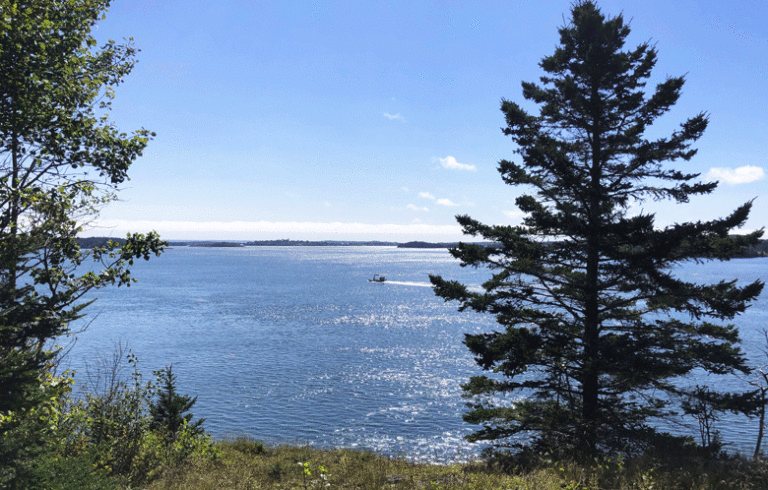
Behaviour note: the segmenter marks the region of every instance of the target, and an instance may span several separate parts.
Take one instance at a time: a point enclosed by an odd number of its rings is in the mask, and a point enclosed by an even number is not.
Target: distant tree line
[[[434,243],[419,241],[410,241],[412,242],[401,243],[396,246],[399,248],[416,248],[425,249],[448,248],[456,248],[459,246],[459,242],[442,242]]]
[[[254,246],[395,246],[399,244],[397,242],[371,241],[334,241],[332,240],[318,241],[296,240],[286,239],[282,239],[278,240],[264,240],[249,242],[245,245]]]
[[[459,242],[435,242],[413,241],[403,243],[370,241],[366,242],[348,241],[307,241],[283,239],[285,240],[275,240],[244,242],[214,241],[169,241],[170,246],[215,247],[269,246],[397,246],[397,248],[444,249],[459,248]],[[78,245],[84,249],[91,249],[97,247],[104,247],[111,240],[122,246],[126,244],[127,240],[123,238],[97,237],[76,238]],[[768,240],[762,240],[757,244],[746,247],[743,251],[735,255],[734,258],[745,258],[768,257]],[[499,245],[491,242],[474,243],[486,247],[495,247]]]
[[[743,258],[768,257],[768,240],[761,240],[758,244],[747,247],[743,252],[735,255],[736,258]]]
[[[126,244],[127,240],[123,238],[97,237],[78,237],[76,240],[80,248],[85,249],[92,249],[98,247],[103,247],[107,246],[110,241],[115,242],[118,246],[122,246]]]

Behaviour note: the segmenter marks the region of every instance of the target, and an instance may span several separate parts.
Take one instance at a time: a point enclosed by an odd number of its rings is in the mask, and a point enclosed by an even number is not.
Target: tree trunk
[[[761,388],[761,399],[760,412],[759,431],[758,433],[755,451],[753,457],[754,460],[757,460],[760,454],[761,449],[761,445],[764,433],[764,429],[766,409],[766,393],[768,390],[768,386]],[[765,373],[761,373],[767,382],[768,382],[768,377]]]
[[[600,113],[599,106],[599,94],[596,80],[592,85],[592,120],[593,124],[591,145],[590,186],[587,197],[587,227],[589,231],[587,237],[584,318],[584,361],[582,381],[582,408],[583,438],[582,445],[585,452],[582,456],[591,458],[597,454],[597,433],[599,402],[599,376],[600,372],[599,361],[599,280],[600,234],[601,137],[599,127]]]

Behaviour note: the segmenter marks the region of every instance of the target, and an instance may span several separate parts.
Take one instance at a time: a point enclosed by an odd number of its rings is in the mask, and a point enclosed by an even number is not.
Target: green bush
[[[235,450],[246,455],[254,456],[257,455],[264,454],[266,450],[263,443],[255,441],[249,438],[239,438],[229,444],[230,447]]]
[[[155,406],[164,392],[167,400],[193,400],[188,397],[176,394],[172,379],[158,390],[153,382],[144,382],[138,368],[138,359],[121,345],[104,373],[96,377],[95,388],[83,386],[84,393],[77,400],[72,397],[69,378],[64,378],[67,382],[66,396],[51,399],[48,403],[29,411],[4,416],[0,421],[5,426],[0,438],[0,488],[17,489],[56,488],[89,489],[116,488],[117,484],[134,485],[151,481],[170,468],[175,471],[193,458],[217,459],[218,450],[198,422],[190,424],[191,416],[179,415],[179,423],[170,429],[153,419],[151,407]],[[119,371],[125,357],[133,370],[129,381],[120,380]],[[166,381],[159,370],[157,382]],[[170,385],[172,396],[166,396]]]
[[[110,490],[119,488],[119,482],[104,470],[96,467],[95,461],[98,456],[94,449],[76,456],[64,458],[59,455],[52,453],[45,454],[35,459],[29,469],[15,482],[17,486],[9,486],[9,490],[16,488],[27,490]]]

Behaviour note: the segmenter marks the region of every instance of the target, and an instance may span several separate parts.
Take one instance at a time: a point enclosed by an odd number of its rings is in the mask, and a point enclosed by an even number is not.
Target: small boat
[[[369,282],[373,282],[382,283],[386,281],[386,278],[383,276],[378,275],[380,274],[374,274],[373,278],[372,279],[368,279]]]

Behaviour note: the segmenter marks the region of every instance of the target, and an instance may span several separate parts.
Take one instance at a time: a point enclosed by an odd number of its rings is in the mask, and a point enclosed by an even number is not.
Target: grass
[[[298,446],[267,446],[248,439],[217,443],[219,455],[215,460],[194,460],[181,467],[166,468],[156,480],[143,488],[147,490],[218,489],[246,490],[259,489],[377,489],[400,490],[417,489],[440,490],[595,490],[603,489],[634,490],[687,489],[695,490],[768,489],[768,469],[765,462],[754,463],[738,458],[723,457],[717,460],[690,462],[671,468],[649,457],[626,463],[605,461],[586,467],[570,462],[546,461],[533,467],[524,468],[499,460],[446,465],[412,463],[402,459],[385,457],[368,452],[344,449],[329,450]]]

